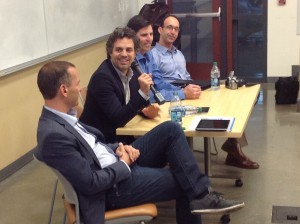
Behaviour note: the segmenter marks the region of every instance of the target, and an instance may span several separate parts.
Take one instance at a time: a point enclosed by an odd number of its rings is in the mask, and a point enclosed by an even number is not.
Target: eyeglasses
[[[166,26],[162,27],[165,28],[170,31],[176,30],[175,31],[175,32],[179,32],[180,30],[180,28],[179,27],[175,27],[171,25]]]

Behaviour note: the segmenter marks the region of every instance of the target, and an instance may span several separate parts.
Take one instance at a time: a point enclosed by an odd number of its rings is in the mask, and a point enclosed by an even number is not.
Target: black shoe
[[[231,200],[224,199],[221,194],[215,192],[211,192],[207,194],[207,195],[200,199],[196,199],[191,201],[190,205],[191,213],[194,214],[227,214],[238,210],[244,207],[244,202],[240,202]]]

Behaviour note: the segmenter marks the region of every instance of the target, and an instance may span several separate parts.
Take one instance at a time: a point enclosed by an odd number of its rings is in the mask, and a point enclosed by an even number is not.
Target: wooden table
[[[197,114],[183,117],[183,126],[185,129],[185,135],[191,139],[190,137],[194,137],[199,136],[204,137],[205,170],[206,175],[211,176],[210,165],[210,138],[214,137],[233,138],[239,138],[242,136],[258,96],[260,89],[260,84],[249,87],[241,87],[236,90],[230,90],[221,85],[221,89],[217,91],[213,91],[210,89],[203,91],[199,99],[195,100],[186,100],[182,101],[182,105],[191,105],[201,107],[210,107],[209,112],[207,113]],[[117,135],[124,135],[141,136],[159,124],[170,119],[168,111],[169,107],[169,103],[167,102],[159,107],[161,108],[160,116],[152,120],[144,118],[138,115],[135,117],[123,127],[117,129]],[[190,127],[195,119],[195,116],[210,117],[235,117],[235,121],[233,126],[231,132],[207,131],[196,131]]]

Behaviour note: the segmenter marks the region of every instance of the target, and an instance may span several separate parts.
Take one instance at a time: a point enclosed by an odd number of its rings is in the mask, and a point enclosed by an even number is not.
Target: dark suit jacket
[[[105,191],[111,188],[115,184],[130,177],[130,172],[124,163],[120,161],[102,169],[101,166],[92,149],[77,131],[65,120],[48,110],[43,108],[38,127],[37,137],[38,145],[35,154],[38,159],[61,172],[74,187],[78,195],[81,215],[84,223],[89,224],[97,224],[104,223],[105,203]],[[95,135],[100,142],[104,140],[102,133],[92,127],[82,124],[87,130]],[[109,144],[107,145],[115,151],[118,144]]]
[[[130,82],[130,100],[128,104],[125,103],[125,96],[123,84],[120,78],[109,59],[106,59],[99,67],[92,76],[89,83],[83,112],[80,118],[82,122],[98,129],[103,133],[108,142],[114,142],[121,139],[116,139],[116,130],[118,127],[122,127],[136,115],[137,115],[140,110],[150,104],[138,92],[139,88],[138,79],[138,74],[134,74]]]

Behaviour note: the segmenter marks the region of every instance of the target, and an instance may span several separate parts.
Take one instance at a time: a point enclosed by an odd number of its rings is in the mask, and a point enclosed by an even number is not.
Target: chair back
[[[56,175],[63,186],[64,195],[64,199],[67,203],[72,204],[76,207],[75,208],[76,224],[80,224],[80,220],[79,203],[78,198],[75,190],[69,181],[57,170],[51,167],[50,168]]]
[[[145,204],[119,209],[108,211],[105,214],[105,224],[115,224],[136,223],[144,223],[151,220],[157,216],[157,208],[155,204],[149,203],[150,204]],[[33,158],[37,161],[43,164],[48,167],[54,172],[58,179],[61,183],[63,187],[64,195],[64,204],[66,215],[68,219],[68,224],[80,224],[80,220],[79,203],[77,195],[75,190],[69,181],[56,169],[49,166],[45,162],[38,160],[33,154]],[[55,192],[56,194],[56,189]]]
[[[56,169],[49,166],[45,163],[44,162],[37,159],[35,155],[33,155],[33,158],[40,163],[44,165],[53,171],[56,176],[62,185],[63,186],[64,196],[64,200],[70,204],[73,204],[75,207],[75,213],[76,219],[75,223],[78,224],[80,224],[79,205],[78,198],[76,192],[70,182],[57,170]]]

